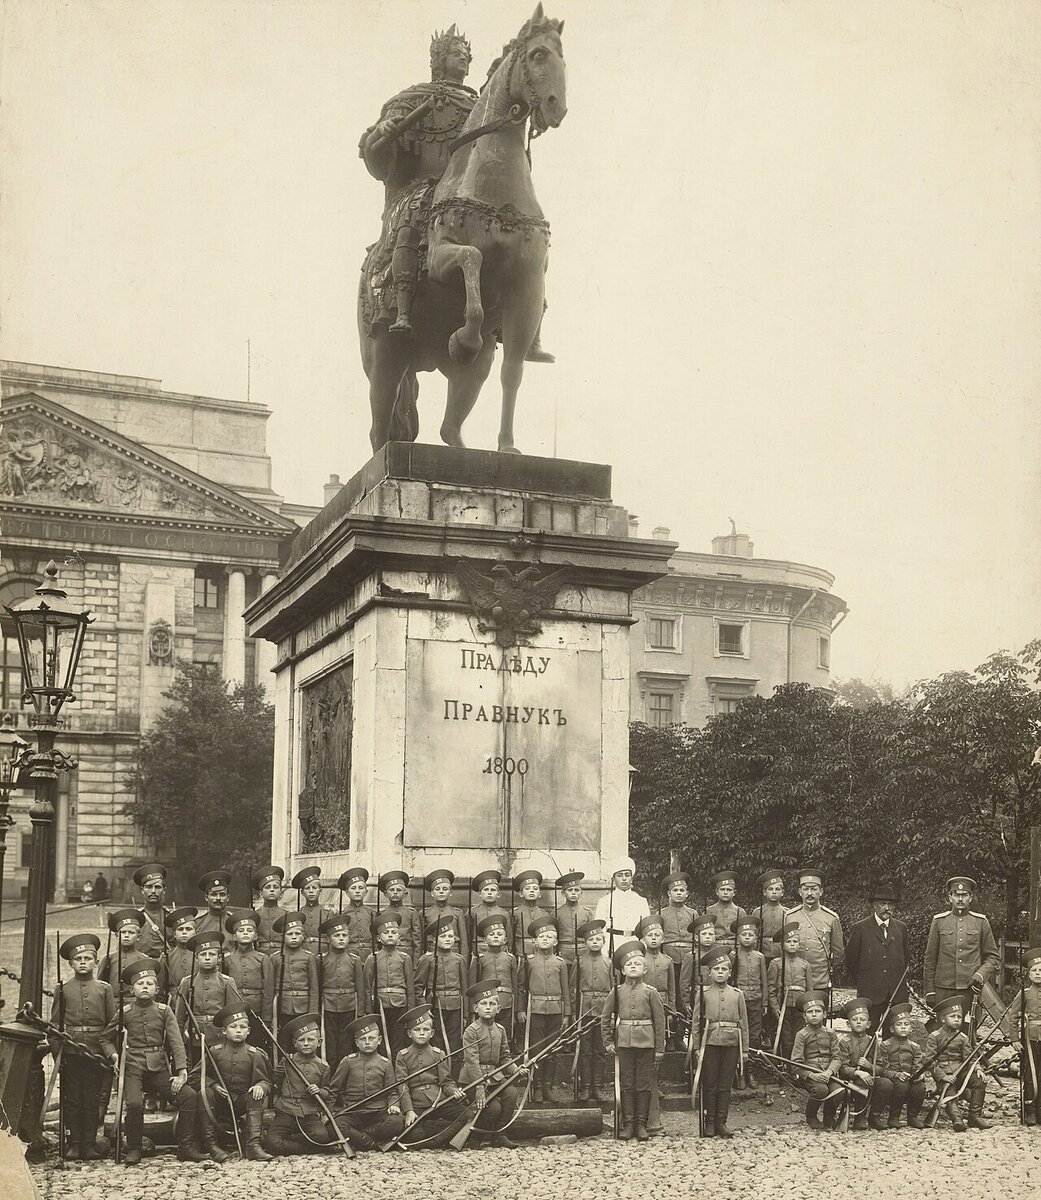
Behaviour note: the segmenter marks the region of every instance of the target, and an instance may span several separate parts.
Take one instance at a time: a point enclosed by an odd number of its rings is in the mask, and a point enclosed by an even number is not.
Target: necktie
[[[883,941],[886,942],[888,941],[888,922],[883,922],[881,926],[882,936]]]

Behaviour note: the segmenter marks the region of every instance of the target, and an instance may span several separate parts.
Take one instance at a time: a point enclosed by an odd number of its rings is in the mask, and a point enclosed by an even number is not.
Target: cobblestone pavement
[[[615,1142],[607,1136],[562,1146],[527,1145],[517,1150],[484,1149],[360,1155],[351,1163],[339,1155],[277,1160],[265,1165],[232,1161],[223,1166],[182,1164],[170,1154],[160,1155],[131,1170],[108,1163],[71,1165],[62,1172],[47,1164],[32,1171],[45,1200],[146,1200],[300,1200],[305,1194],[329,1199],[357,1195],[367,1200],[419,1200],[424,1197],[458,1200],[514,1200],[547,1192],[573,1200],[681,1200],[722,1188],[728,1200],[771,1196],[791,1200],[830,1200],[861,1191],[873,1200],[975,1200],[993,1196],[1011,1200],[1037,1196],[1037,1164],[1041,1150],[1041,1130],[1009,1125],[958,1135],[948,1130],[816,1135],[803,1126],[745,1127],[730,1142],[694,1139],[691,1115],[671,1113],[665,1119],[671,1135],[643,1144]]]

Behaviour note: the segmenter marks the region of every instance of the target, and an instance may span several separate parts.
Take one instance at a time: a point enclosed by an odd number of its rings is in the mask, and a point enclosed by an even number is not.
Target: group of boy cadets
[[[506,1132],[525,1102],[550,1105],[565,1101],[556,1085],[556,1051],[572,1051],[577,1099],[599,1103],[607,1089],[607,1062],[613,1059],[617,1138],[644,1141],[661,1130],[657,1072],[667,1045],[686,1052],[701,1135],[727,1138],[731,1089],[751,1087],[750,1061],[806,1095],[806,1121],[812,1129],[847,1127],[881,1129],[922,1127],[927,1075],[954,1130],[984,1128],[985,1054],[966,1021],[980,986],[997,964],[989,923],[966,906],[976,885],[964,876],[947,881],[952,907],[932,918],[924,974],[931,1031],[924,1051],[912,1037],[906,973],[886,998],[857,996],[842,1007],[849,1033],[831,1029],[833,967],[844,951],[840,917],[820,903],[823,876],[813,869],[798,873],[802,904],[786,909],[782,872],[768,870],[757,879],[763,902],[749,913],[735,903],[736,876],[724,870],[711,879],[717,897],[700,915],[690,903],[690,877],[674,872],[660,884],[665,901],[655,913],[633,886],[634,861],[619,861],[609,890],[592,910],[582,899],[582,872],[558,877],[550,905],[538,870],[521,871],[512,879],[510,907],[503,906],[500,872],[488,869],[472,877],[466,909],[452,905],[454,874],[442,867],[424,877],[424,903],[411,904],[409,874],[393,869],[377,877],[377,907],[368,905],[369,872],[354,866],[338,877],[336,908],[323,905],[320,867],[306,867],[291,878],[298,907],[284,908],[285,872],[275,864],[252,874],[255,909],[230,909],[230,873],[211,870],[197,881],[206,907],[166,907],[166,867],[151,863],[134,873],[145,904],[112,912],[105,956],[94,933],[72,935],[59,948],[73,972],[55,989],[51,1051],[60,1064],[65,1159],[97,1159],[97,1134],[117,1079],[117,1155],[130,1167],[141,1160],[146,1095],[176,1107],[179,1159],[224,1162],[217,1125],[231,1125],[243,1157],[261,1162],[276,1155],[473,1144],[513,1145]],[[994,1029],[1022,1054],[1024,1124],[1041,1125],[1041,949],[1026,955],[1026,980]],[[891,892],[877,888],[873,931],[887,942]],[[275,1112],[265,1133],[263,1118],[269,1103]]]

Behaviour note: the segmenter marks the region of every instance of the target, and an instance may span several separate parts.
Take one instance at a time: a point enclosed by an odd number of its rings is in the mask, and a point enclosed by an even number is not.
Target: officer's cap
[[[341,890],[345,890],[353,883],[358,881],[367,882],[369,878],[369,873],[367,869],[361,866],[353,866],[344,871],[339,877],[338,882],[338,886]]]
[[[563,890],[581,882],[585,877],[584,873],[580,871],[570,871],[558,877],[556,881],[556,887]]]
[[[320,1032],[320,1016],[314,1012],[296,1016],[288,1020],[279,1031],[279,1040],[285,1048],[291,1048],[297,1037],[306,1032]]]
[[[321,868],[316,865],[310,865],[299,870],[291,879],[291,885],[294,889],[301,890],[309,883],[315,880],[320,880],[321,874]]]
[[[258,917],[253,909],[235,909],[225,918],[224,927],[227,932],[234,935],[238,928],[245,924],[252,924],[256,929],[258,922]]]
[[[225,867],[205,873],[198,879],[198,889],[204,894],[216,887],[230,887],[231,879],[231,874]]]
[[[135,927],[139,929],[144,925],[144,916],[137,908],[124,908],[111,913],[108,918],[108,927],[113,932],[118,932],[125,927]]]
[[[252,1012],[240,1001],[236,1001],[221,1008],[212,1018],[214,1026],[221,1029],[225,1028],[233,1022],[241,1020],[251,1020]]]
[[[455,874],[450,870],[443,867],[439,867],[429,872],[424,879],[424,885],[427,890],[431,890],[436,883],[441,880],[445,880],[452,886],[455,881]]]
[[[556,931],[558,927],[557,922],[552,916],[544,915],[530,922],[528,926],[528,937],[535,938],[542,931],[548,928]]]
[[[155,880],[165,881],[167,877],[167,870],[165,866],[157,863],[143,865],[134,873],[133,880],[138,887],[143,887],[148,883]]]
[[[492,914],[481,919],[477,925],[477,931],[479,936],[486,937],[489,931],[497,927],[506,928],[506,917],[496,914]]]
[[[254,889],[258,891],[268,882],[272,880],[276,880],[281,884],[285,878],[285,872],[283,868],[273,864],[256,870],[251,877],[251,883]]]
[[[93,951],[96,955],[100,948],[100,939],[92,933],[79,933],[71,936],[63,941],[59,949],[60,956],[70,962],[75,955],[86,950]]]
[[[154,959],[146,958],[137,961],[124,968],[120,977],[123,984],[130,987],[137,978],[147,975],[157,977],[159,964]]]
[[[471,883],[472,890],[479,892],[486,884],[491,883],[498,885],[501,881],[501,872],[494,869],[486,869],[473,876]]]
[[[188,906],[173,909],[165,918],[164,925],[171,930],[175,930],[184,925],[189,924],[194,924],[197,919],[196,908]]]
[[[636,940],[630,940],[617,947],[613,953],[612,960],[615,969],[621,969],[632,958],[637,956],[645,958],[645,948],[641,942]]]
[[[528,869],[519,873],[514,877],[513,882],[514,890],[519,891],[527,881],[534,880],[541,887],[543,880],[543,875],[538,870],[532,869]]]
[[[395,882],[400,882],[407,888],[409,884],[409,875],[403,870],[395,869],[382,873],[379,877],[378,882],[378,886],[381,891],[386,892],[389,886]]]

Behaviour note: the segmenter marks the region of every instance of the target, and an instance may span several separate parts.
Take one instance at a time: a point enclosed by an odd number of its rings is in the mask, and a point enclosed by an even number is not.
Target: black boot
[[[992,1128],[994,1122],[982,1116],[986,1088],[984,1083],[977,1083],[972,1087],[970,1094],[968,1116],[968,1124],[971,1129],[985,1130]]]
[[[200,1105],[196,1114],[197,1136],[198,1144],[211,1160],[217,1163],[225,1163],[229,1157],[219,1146],[216,1139],[216,1130],[213,1122]]]
[[[123,1160],[127,1167],[139,1164],[141,1160],[141,1149],[143,1133],[143,1109],[127,1109],[123,1119],[123,1136],[125,1140],[126,1148]]]
[[[246,1159],[253,1161],[269,1161],[274,1157],[263,1149],[262,1142],[263,1125],[262,1121],[263,1113],[261,1108],[247,1110],[245,1125],[245,1143],[243,1152]]]
[[[647,1124],[650,1105],[650,1093],[646,1091],[636,1092],[634,1099],[635,1126],[634,1130],[636,1141],[649,1141],[649,1135]]]
[[[900,1117],[905,1101],[902,1099],[898,1101],[894,1099],[890,1104],[887,1123],[887,1128],[894,1129],[900,1127]]]
[[[807,1124],[811,1129],[820,1130],[823,1128],[819,1115],[820,1107],[820,1101],[810,1099],[807,1103],[805,1111],[805,1116]]]
[[[623,1092],[621,1099],[621,1122],[618,1140],[632,1140],[634,1132],[634,1097],[632,1092]]]
[[[734,1136],[733,1132],[729,1130],[726,1123],[729,1115],[730,1099],[730,1091],[721,1089],[717,1095],[715,1117],[715,1129],[717,1137],[727,1139]]]

